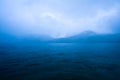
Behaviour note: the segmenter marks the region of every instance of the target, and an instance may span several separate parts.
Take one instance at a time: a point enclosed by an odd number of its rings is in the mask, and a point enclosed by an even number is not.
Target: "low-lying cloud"
[[[73,35],[78,34],[84,31],[90,30],[99,33],[108,33],[119,32],[120,27],[119,26],[120,14],[119,16],[120,11],[120,7],[119,5],[120,1],[114,0],[105,0],[107,1],[101,0],[96,0],[98,1],[90,0],[66,0],[33,0],[35,1],[29,0],[1,0],[0,3],[0,18],[1,24],[5,24],[6,25],[2,27],[2,29],[13,32],[13,34],[26,35],[48,35],[56,38],[59,37],[64,37]]]

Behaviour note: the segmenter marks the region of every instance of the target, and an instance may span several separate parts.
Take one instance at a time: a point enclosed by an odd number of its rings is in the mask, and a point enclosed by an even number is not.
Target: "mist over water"
[[[120,80],[120,21],[120,0],[62,0],[0,0],[0,80]]]

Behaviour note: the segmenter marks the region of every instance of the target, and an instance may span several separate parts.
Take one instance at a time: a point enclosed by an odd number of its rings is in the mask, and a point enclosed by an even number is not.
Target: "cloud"
[[[106,1],[100,0],[96,1],[92,0],[73,0],[36,0],[32,1],[28,0],[1,0],[0,3],[0,9],[1,13],[0,14],[1,20],[5,22],[5,24],[7,24],[10,26],[4,27],[12,31],[16,29],[16,34],[21,32],[25,34],[32,34],[39,35],[43,34],[48,35],[55,37],[62,37],[74,35],[82,32],[87,30],[91,30],[100,33],[105,33],[114,32],[113,29],[113,27],[111,26],[109,21],[113,22],[115,22],[111,19],[118,20],[120,19],[115,19],[115,17],[119,16],[120,7],[119,6],[119,1],[115,0],[116,1],[110,0],[109,1],[107,0]]]

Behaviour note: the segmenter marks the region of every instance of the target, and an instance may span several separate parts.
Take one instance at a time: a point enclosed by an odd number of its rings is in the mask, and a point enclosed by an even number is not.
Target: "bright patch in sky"
[[[119,26],[120,14],[119,16],[120,10],[120,1],[118,0],[96,0],[98,1],[92,0],[1,0],[0,3],[0,18],[1,24],[5,24],[7,26],[2,26],[1,29],[2,31],[2,29],[6,31],[11,32],[17,35],[47,35],[55,38],[64,37],[75,35],[88,30],[93,31],[99,33],[108,33],[119,32],[120,27]]]

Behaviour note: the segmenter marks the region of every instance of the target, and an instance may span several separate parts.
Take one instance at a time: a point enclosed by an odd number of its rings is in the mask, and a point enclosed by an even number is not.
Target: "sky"
[[[28,36],[26,35],[39,36],[44,35],[49,36],[54,38],[58,38],[71,36],[82,33],[82,32],[87,31],[93,31],[100,34],[111,33],[119,33],[120,31],[120,0],[0,0],[0,30],[1,32],[5,32],[19,36]]]

